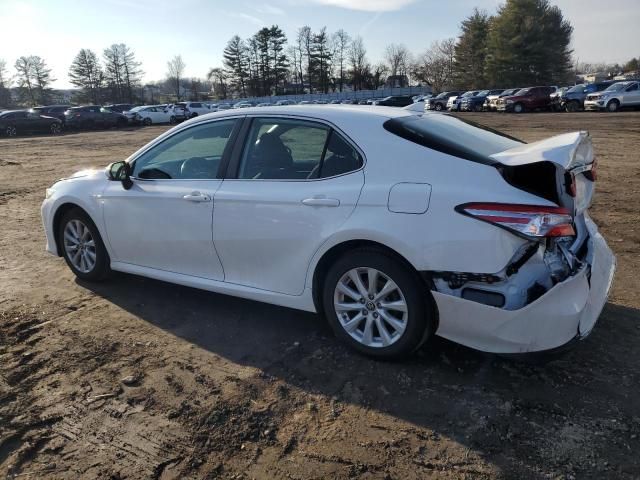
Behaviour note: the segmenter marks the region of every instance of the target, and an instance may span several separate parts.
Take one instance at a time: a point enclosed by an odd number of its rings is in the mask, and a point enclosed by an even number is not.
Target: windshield
[[[484,91],[480,91],[477,95],[478,96],[485,96],[489,95],[490,91],[488,90],[482,90]]]
[[[137,107],[132,108],[128,111],[133,112],[137,112],[143,109],[145,107],[139,106]]]
[[[461,158],[492,165],[498,162],[491,159],[490,155],[520,146],[523,142],[507,135],[485,126],[446,114],[430,114],[419,117],[415,116],[398,117],[387,121],[383,124],[385,129],[405,139],[434,150]]]
[[[470,91],[466,92],[462,95],[462,98],[473,96],[476,92]]]
[[[443,92],[441,93],[434,98],[438,99],[443,98],[448,95],[448,92]]]
[[[610,86],[604,90],[605,92],[610,91],[620,91],[624,89],[628,84],[629,83],[623,82],[619,83],[617,83]]]
[[[586,88],[586,84],[578,84],[568,90],[567,93],[581,92]]]
[[[515,96],[523,96],[527,94],[531,89],[529,88],[525,88],[518,91],[518,92],[513,95]]]

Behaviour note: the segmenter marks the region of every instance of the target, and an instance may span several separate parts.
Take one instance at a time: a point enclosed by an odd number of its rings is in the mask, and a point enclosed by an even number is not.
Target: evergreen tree
[[[114,44],[103,51],[104,65],[104,77],[109,93],[109,99],[114,102],[126,102],[133,103],[134,99],[134,90],[140,83],[141,77],[143,73],[140,67],[140,63],[136,61],[134,53],[126,44]]]
[[[79,99],[82,101],[88,101],[97,104],[101,104],[101,89],[104,75],[98,57],[92,50],[86,49],[81,49],[74,59],[69,71],[70,83],[83,90]]]
[[[223,64],[226,69],[229,78],[231,82],[231,86],[241,97],[246,97],[246,81],[249,75],[248,68],[247,48],[243,40],[237,34],[228,41],[228,42],[223,54]],[[216,78],[220,79],[220,75],[216,75]]]
[[[499,9],[497,17],[493,18],[487,42],[486,77],[492,86],[498,86],[559,84],[565,82],[571,75],[571,53],[570,44],[573,27],[564,19],[559,8],[550,5],[548,0],[509,0]]]
[[[471,16],[464,20],[461,25],[461,34],[456,44],[455,49],[454,77],[456,83],[459,88],[468,89],[475,89],[486,88],[487,82],[485,75],[485,63],[487,51],[487,41],[491,19],[486,12],[480,11],[476,8]]]
[[[332,54],[329,42],[329,37],[326,31],[326,27],[323,27],[318,33],[312,35],[311,52],[310,60],[311,64],[312,79],[315,80],[316,89],[324,93],[328,93],[329,89],[330,71],[332,58]]]

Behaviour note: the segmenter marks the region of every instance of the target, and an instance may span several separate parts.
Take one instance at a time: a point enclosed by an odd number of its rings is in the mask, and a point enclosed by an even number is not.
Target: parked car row
[[[524,87],[505,89],[461,91],[446,91],[430,98],[425,103],[425,110],[448,111],[495,111],[519,113],[542,110],[575,112],[582,110],[599,110],[613,112],[626,107],[640,107],[640,81],[633,80],[629,81],[606,81],[587,84],[581,84],[570,87],[544,86]]]

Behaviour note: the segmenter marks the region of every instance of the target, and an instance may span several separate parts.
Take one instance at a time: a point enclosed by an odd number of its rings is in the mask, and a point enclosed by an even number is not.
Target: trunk
[[[588,251],[587,244],[589,239],[587,210],[592,200],[595,178],[595,165],[591,140],[587,132],[576,132],[521,146],[492,155],[491,158],[499,162],[497,168],[508,183],[517,188],[531,193],[556,204],[560,207],[533,207],[528,210],[549,210],[553,213],[542,221],[543,227],[545,222],[564,217],[571,221],[573,225],[568,225],[569,233],[565,230],[559,233],[544,233],[537,238],[525,233],[526,242],[502,271],[482,274],[454,272],[435,272],[434,279],[438,291],[458,296],[465,299],[509,310],[515,310],[530,304],[557,284],[578,273],[585,264]],[[462,211],[493,223],[505,222],[504,217],[524,217],[528,209],[521,205],[474,204],[463,206]]]

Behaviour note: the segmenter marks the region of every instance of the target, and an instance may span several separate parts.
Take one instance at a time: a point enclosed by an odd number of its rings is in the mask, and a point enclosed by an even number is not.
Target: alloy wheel
[[[53,123],[52,125],[51,123],[50,132],[54,135],[56,135],[60,133],[61,129],[60,125],[57,123]]]
[[[66,224],[63,235],[65,252],[72,265],[79,271],[83,273],[89,273],[95,268],[96,262],[96,246],[92,235],[88,227],[81,221],[77,219],[73,219]]]
[[[405,331],[408,323],[408,305],[404,295],[397,283],[384,273],[374,268],[366,267],[358,267],[347,271],[339,280],[334,291],[334,308],[339,322],[343,329],[356,341],[368,347],[378,348],[387,347],[400,339]]]
[[[7,136],[12,137],[17,135],[17,131],[16,127],[12,126],[10,126],[6,128],[6,132],[5,130]]]

